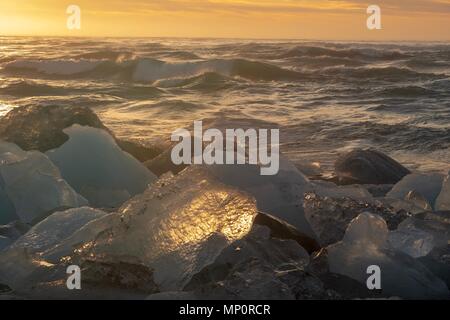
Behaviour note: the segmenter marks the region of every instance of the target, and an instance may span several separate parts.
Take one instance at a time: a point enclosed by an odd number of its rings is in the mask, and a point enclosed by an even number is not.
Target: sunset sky
[[[0,0],[0,35],[116,36],[189,37],[275,38],[347,40],[409,40],[450,41],[450,0],[377,0],[373,1],[357,0],[173,0],[74,0],[70,2],[62,0]],[[366,27],[367,14],[365,9],[371,4],[380,5],[382,12],[382,30],[369,31]],[[71,3],[81,7],[82,25],[81,30],[67,30],[66,25],[67,16],[66,9]]]

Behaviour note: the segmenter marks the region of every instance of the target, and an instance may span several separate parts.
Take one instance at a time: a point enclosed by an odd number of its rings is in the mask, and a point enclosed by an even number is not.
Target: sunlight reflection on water
[[[5,104],[0,102],[0,117],[2,117],[8,113],[8,112],[14,108],[14,106],[9,104]]]

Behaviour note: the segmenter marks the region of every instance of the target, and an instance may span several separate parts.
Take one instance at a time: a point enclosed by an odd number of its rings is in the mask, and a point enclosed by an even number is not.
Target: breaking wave
[[[194,77],[204,74],[213,73],[232,77],[236,76],[251,80],[259,81],[290,80],[299,80],[303,77],[301,73],[266,63],[241,59],[230,59],[232,60],[221,59],[187,62],[167,62],[155,59],[141,59],[121,61],[74,59],[68,59],[66,60],[18,60],[8,63],[4,66],[4,70],[19,73],[21,72],[42,74],[48,76],[53,76],[66,78],[72,76],[75,78],[80,77],[109,77],[113,76],[119,79],[140,82],[152,82],[165,79],[184,78]]]

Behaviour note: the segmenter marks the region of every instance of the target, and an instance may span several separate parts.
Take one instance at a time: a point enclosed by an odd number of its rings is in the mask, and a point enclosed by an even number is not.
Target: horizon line
[[[402,39],[404,40],[396,39],[375,40],[359,39],[341,39],[297,38],[282,38],[284,37],[276,38],[240,37],[217,37],[195,36],[190,37],[174,36],[119,36],[95,35],[91,36],[81,35],[40,35],[18,34],[14,35],[10,34],[0,34],[0,37],[19,37],[52,38],[91,38],[98,39],[96,38],[119,39],[189,39],[212,40],[244,40],[287,41],[301,41],[334,42],[364,42],[371,43],[394,42],[400,42],[404,43],[408,42],[423,43],[450,43],[450,39],[442,40],[432,40]]]

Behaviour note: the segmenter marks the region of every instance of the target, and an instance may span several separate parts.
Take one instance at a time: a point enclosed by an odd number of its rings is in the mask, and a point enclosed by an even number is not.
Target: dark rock
[[[119,147],[124,151],[130,154],[135,158],[141,162],[145,162],[150,160],[156,157],[164,151],[159,147],[155,146],[147,147],[140,144],[136,142],[127,141],[115,138]]]
[[[271,231],[271,235],[273,238],[286,239],[290,239],[295,241],[303,247],[310,254],[320,249],[321,248],[317,240],[306,235],[301,232],[293,226],[271,215],[262,212],[258,212],[257,216],[255,217],[254,224],[260,225],[268,227]]]
[[[43,152],[57,148],[66,142],[69,137],[62,130],[75,124],[102,129],[106,131],[113,136],[118,144],[124,151],[129,153],[142,162],[153,158],[161,152],[158,147],[148,148],[134,142],[124,141],[117,139],[111,131],[105,126],[94,112],[90,108],[73,106],[68,107],[52,105],[46,106],[28,106],[18,107],[12,110],[0,119],[0,139],[14,143],[25,151],[36,150]]]
[[[9,293],[13,290],[8,286],[0,283],[0,294]]]
[[[87,108],[71,106],[67,107],[51,105],[52,106],[29,106],[19,107],[12,110],[3,117],[0,122],[0,138],[10,142],[14,143],[24,150],[38,150],[42,152],[57,148],[67,141],[68,137],[62,130],[74,124],[78,124],[103,129],[109,132],[94,112]]]
[[[144,161],[144,165],[153,173],[158,176],[160,176],[168,172],[175,174],[177,174],[187,167],[188,165],[183,164],[179,165],[174,164],[171,159],[171,147],[154,158],[145,162]]]
[[[380,204],[376,204],[359,201],[344,197],[338,198],[322,197],[314,193],[306,193],[303,204],[306,218],[317,236],[321,245],[326,246],[341,240],[344,236],[348,224],[362,212],[367,212],[379,215],[386,221],[390,230],[395,230],[402,221],[408,217],[407,212],[396,212]]]
[[[363,187],[367,189],[367,190],[373,197],[377,197],[377,198],[381,197],[385,197],[388,192],[391,191],[394,185],[390,184],[372,185],[373,184],[369,185],[362,185]]]
[[[396,161],[384,154],[378,151],[370,149],[356,149],[338,158],[335,163],[335,172],[338,184],[394,184],[401,180],[405,176],[411,172]]]

